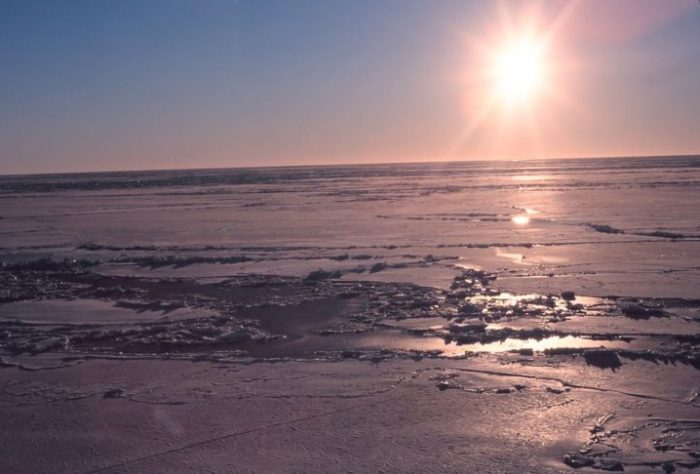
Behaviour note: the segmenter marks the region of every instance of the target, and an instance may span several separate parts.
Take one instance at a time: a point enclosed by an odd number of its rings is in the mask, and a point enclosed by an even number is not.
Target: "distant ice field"
[[[481,162],[106,173],[0,177],[0,244],[3,261],[43,258],[84,258],[100,261],[100,271],[112,274],[206,277],[210,278],[253,273],[302,277],[318,269],[341,272],[340,278],[406,282],[437,287],[448,285],[460,266],[478,268],[499,274],[499,288],[521,292],[580,291],[591,295],[696,298],[700,282],[700,157],[662,157],[520,162]],[[356,271],[377,263],[383,265],[382,271]]]

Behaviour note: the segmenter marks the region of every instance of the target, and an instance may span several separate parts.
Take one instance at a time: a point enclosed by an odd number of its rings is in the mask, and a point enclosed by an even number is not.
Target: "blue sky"
[[[534,101],[529,117],[485,118],[468,132],[486,87],[470,79],[486,66],[475,60],[469,45],[485,38],[498,38],[499,2],[416,1],[408,0],[361,1],[305,0],[265,1],[68,1],[0,0],[0,173],[59,172],[63,171],[248,166],[460,159],[518,159],[569,156],[681,153],[700,152],[696,121],[700,116],[700,6],[699,2],[629,1],[622,10],[610,0],[577,5],[552,41],[558,52],[552,63],[568,65],[550,85],[568,99],[560,102]],[[501,3],[516,18],[531,7],[541,12],[543,29],[569,7],[570,1]],[[538,129],[536,142],[522,133],[524,120]]]

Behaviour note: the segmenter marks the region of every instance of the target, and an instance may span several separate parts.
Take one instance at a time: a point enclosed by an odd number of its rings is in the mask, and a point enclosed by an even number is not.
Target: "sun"
[[[494,55],[492,67],[492,80],[495,98],[508,104],[517,103],[533,99],[544,85],[546,78],[546,50],[544,42],[530,37],[522,37],[507,41],[501,47],[494,51]]]
[[[566,47],[565,25],[578,2],[567,2],[555,8],[543,9],[534,2],[492,2],[499,7],[493,12],[493,20],[484,22],[484,27],[462,33],[465,53],[460,61],[455,77],[462,88],[460,106],[466,120],[459,134],[449,145],[446,155],[450,157],[462,157],[465,149],[485,156],[511,160],[512,156],[537,158],[545,156],[545,151],[550,146],[543,135],[551,132],[553,124],[558,125],[556,118],[568,109],[574,112],[585,112],[585,104],[580,104],[571,93],[572,87],[577,87],[577,77],[571,74],[582,66]],[[518,225],[527,224],[522,218],[513,221]]]

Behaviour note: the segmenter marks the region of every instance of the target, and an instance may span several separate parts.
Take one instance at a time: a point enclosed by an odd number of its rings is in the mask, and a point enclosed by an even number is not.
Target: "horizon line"
[[[281,169],[316,168],[397,165],[422,164],[479,163],[490,163],[541,162],[561,160],[593,160],[616,159],[640,159],[663,158],[700,158],[700,153],[684,153],[682,154],[635,155],[609,155],[557,157],[522,159],[468,159],[424,161],[423,160],[409,161],[365,162],[353,162],[326,164],[298,164],[263,166],[242,166],[208,167],[164,168],[111,169],[105,170],[92,170],[61,172],[52,172],[0,173],[0,178],[43,176],[56,176],[117,173],[144,173],[164,171],[197,171],[240,170]]]

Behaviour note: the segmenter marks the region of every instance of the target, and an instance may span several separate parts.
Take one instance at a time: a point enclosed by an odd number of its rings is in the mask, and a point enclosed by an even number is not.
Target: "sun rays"
[[[450,148],[448,154],[452,157],[456,157],[465,143],[480,130],[487,130],[480,137],[486,147],[495,149],[515,136],[520,144],[528,147],[521,152],[538,157],[542,146],[542,132],[539,121],[555,105],[577,106],[567,94],[559,74],[568,62],[557,53],[557,34],[577,2],[572,2],[554,16],[546,20],[540,11],[534,9],[515,12],[504,3],[500,3],[498,21],[495,26],[479,35],[469,34],[466,39],[466,52],[469,57],[467,72],[461,77],[465,87],[464,111],[467,121],[462,132]]]

